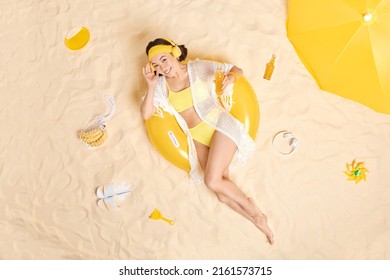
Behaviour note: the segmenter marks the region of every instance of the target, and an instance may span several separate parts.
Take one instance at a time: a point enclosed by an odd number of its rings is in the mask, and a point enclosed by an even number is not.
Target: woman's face
[[[161,74],[167,77],[173,77],[175,74],[179,66],[179,63],[177,59],[170,53],[162,53],[156,55],[152,57],[151,62],[150,62],[153,69],[158,73],[155,74]]]

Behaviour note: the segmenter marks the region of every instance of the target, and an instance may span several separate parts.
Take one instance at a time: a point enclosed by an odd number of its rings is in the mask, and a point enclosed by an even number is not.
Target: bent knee
[[[222,186],[222,184],[221,184],[223,179],[222,176],[217,176],[213,174],[209,174],[206,171],[204,180],[207,187],[211,190],[218,193],[220,190]]]

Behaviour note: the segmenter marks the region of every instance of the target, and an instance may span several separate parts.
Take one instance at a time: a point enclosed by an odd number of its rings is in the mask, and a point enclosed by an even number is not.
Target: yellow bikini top
[[[168,87],[169,91],[168,99],[170,103],[174,108],[176,111],[181,112],[192,107],[193,107],[193,102],[191,93],[191,89],[192,88],[188,87],[178,92],[171,91]]]

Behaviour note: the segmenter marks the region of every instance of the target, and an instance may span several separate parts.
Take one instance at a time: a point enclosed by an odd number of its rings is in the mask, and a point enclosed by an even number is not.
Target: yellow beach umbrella
[[[294,46],[299,57],[322,89],[363,104],[381,113],[390,114],[390,0],[288,0],[287,36]]]

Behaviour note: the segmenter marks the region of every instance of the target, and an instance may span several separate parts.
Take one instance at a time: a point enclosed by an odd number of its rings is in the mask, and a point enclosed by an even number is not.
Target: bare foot
[[[254,206],[256,210],[256,214],[252,216],[254,224],[266,235],[268,242],[272,245],[274,242],[274,236],[268,224],[266,215],[264,215],[256,205],[252,198],[248,198],[249,202]]]

